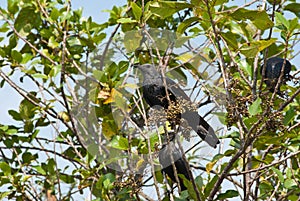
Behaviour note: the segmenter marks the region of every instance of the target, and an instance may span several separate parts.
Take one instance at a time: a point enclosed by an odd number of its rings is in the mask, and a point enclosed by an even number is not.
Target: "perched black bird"
[[[150,107],[159,106],[163,107],[166,110],[167,114],[174,113],[176,117],[172,117],[170,114],[169,121],[180,121],[180,117],[181,118],[185,119],[190,127],[205,141],[211,146],[215,148],[220,142],[214,131],[210,125],[198,114],[197,110],[190,107],[192,104],[189,98],[182,89],[178,87],[174,81],[166,77],[166,82],[167,90],[166,90],[163,79],[160,73],[156,69],[154,65],[148,64],[144,64],[142,65],[135,65],[135,67],[139,68],[144,76],[143,85],[143,96],[145,100],[150,106]],[[183,104],[179,103],[181,102],[186,102]]]
[[[185,176],[186,179],[191,180],[188,169],[189,165],[182,157],[183,152],[182,154],[181,152],[176,146],[174,140],[173,142],[174,134],[168,135],[173,139],[167,140],[165,139],[161,149],[159,153],[159,161],[162,167],[162,172],[163,172],[170,177],[173,182],[177,182],[176,177],[174,173],[174,169],[172,164],[174,164],[177,175],[181,174]],[[183,179],[178,176],[178,179],[180,183],[180,188],[182,191],[187,189],[183,183]]]
[[[284,67],[284,69],[282,83],[279,84],[285,83],[288,79],[289,80],[291,68],[291,63],[287,60],[286,59],[284,64],[284,58],[275,57],[271,57],[273,58],[269,58],[266,62],[266,66],[265,71],[264,81],[269,88],[271,92],[274,92],[277,83],[281,73],[282,68]],[[280,84],[277,93],[277,94],[281,94],[280,89]],[[263,66],[262,64],[261,69],[261,73],[262,75]]]

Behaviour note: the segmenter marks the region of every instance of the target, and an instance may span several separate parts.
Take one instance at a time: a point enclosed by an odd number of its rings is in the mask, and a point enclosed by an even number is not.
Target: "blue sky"
[[[93,20],[99,23],[103,23],[108,19],[109,15],[109,13],[107,12],[103,12],[103,10],[105,10],[113,8],[114,5],[124,5],[128,2],[125,0],[109,0],[111,1],[102,0],[98,1],[94,0],[83,0],[85,1],[79,0],[72,0],[72,5],[73,9],[78,9],[76,8],[82,7],[83,9],[83,15],[87,17],[92,16]]]

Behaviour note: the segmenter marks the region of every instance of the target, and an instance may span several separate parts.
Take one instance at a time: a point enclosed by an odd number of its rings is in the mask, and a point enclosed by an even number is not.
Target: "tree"
[[[230,2],[225,0],[211,1],[128,1],[127,5],[111,8],[109,20],[101,25],[91,19],[82,18],[82,10],[72,10],[71,1],[57,1],[7,0],[8,8],[0,8],[1,24],[0,70],[1,88],[10,87],[22,97],[18,109],[3,111],[12,117],[14,123],[0,125],[1,146],[0,179],[1,198],[20,200],[67,200],[76,199],[83,193],[91,194],[90,199],[101,200],[184,200],[188,198],[196,200],[228,200],[233,197],[242,200],[298,200],[300,189],[299,113],[300,109],[299,67],[295,66],[299,52],[299,32],[300,4],[293,1],[245,1],[243,5],[236,1]],[[180,175],[174,176],[183,180],[188,191],[177,191],[168,178],[163,176],[157,155],[161,145],[161,137],[171,129],[160,110],[149,110],[141,95],[141,86],[137,80],[140,74],[131,67],[135,62],[159,64],[162,75],[173,78],[192,97],[202,116],[211,121],[222,142],[214,153],[201,142],[193,144],[193,134],[183,121],[176,131],[176,144],[181,152],[186,151],[182,159],[189,162],[193,179],[189,181]],[[279,88],[286,94],[282,97],[269,91],[259,72],[266,60],[273,56],[287,59],[292,62],[291,80]],[[200,159],[199,154],[208,151],[213,153]],[[192,145],[192,149],[186,149],[185,143]],[[284,71],[277,81],[282,81]]]

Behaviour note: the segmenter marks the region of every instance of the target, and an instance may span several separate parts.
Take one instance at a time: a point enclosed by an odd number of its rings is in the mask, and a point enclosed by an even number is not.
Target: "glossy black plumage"
[[[169,141],[168,143],[165,139],[165,142],[162,147],[162,148],[159,153],[159,160],[162,167],[162,172],[163,172],[170,177],[173,182],[177,182],[176,177],[174,173],[174,169],[172,163],[174,164],[177,175],[181,174],[185,176],[188,180],[191,180],[188,169],[189,165],[182,157],[182,153],[180,151],[175,145],[174,141]],[[178,176],[179,183],[181,191],[182,190],[186,190],[186,187],[184,186],[183,179]]]
[[[174,103],[177,106],[181,104],[176,104],[180,101],[184,101],[191,105],[190,99],[189,98],[182,89],[178,87],[174,81],[168,78],[165,79],[167,90],[166,90],[163,79],[160,73],[156,69],[153,65],[149,64],[145,64],[141,65],[137,65],[135,66],[141,70],[144,77],[143,84],[143,96],[146,102],[152,107],[157,106],[157,105],[163,107],[168,113],[170,110],[168,111],[170,104],[169,100]],[[181,118],[185,119],[191,128],[205,141],[211,146],[215,148],[218,143],[219,145],[219,140],[211,126],[199,115],[197,111],[190,108],[184,106],[184,112],[176,115],[177,122]],[[167,97],[167,92],[169,96],[169,99]],[[173,121],[175,119],[167,119]]]
[[[291,63],[287,60],[282,59],[284,58],[275,57],[271,57],[273,58],[269,58],[266,62],[266,66],[265,71],[264,81],[269,88],[271,92],[274,92],[275,88],[281,73],[281,71],[284,65],[284,70],[282,82],[279,86],[277,94],[278,93],[280,93],[280,85],[284,83],[289,79],[290,75],[291,67]],[[262,64],[261,69],[261,73],[262,75],[263,66]]]

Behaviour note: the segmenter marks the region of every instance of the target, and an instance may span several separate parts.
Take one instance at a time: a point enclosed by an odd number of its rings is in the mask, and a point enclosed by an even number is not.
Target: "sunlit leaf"
[[[139,49],[141,42],[139,41],[141,41],[143,37],[140,31],[134,31],[130,32],[126,32],[124,38],[124,45],[127,51],[130,52],[134,52],[138,47]]]
[[[255,57],[258,53],[271,45],[276,42],[277,39],[273,38],[269,40],[252,41],[254,42],[252,42],[243,44],[241,48],[240,49],[241,53],[245,55],[246,57],[251,58]]]
[[[208,163],[206,166],[206,170],[208,173],[212,170],[214,165],[216,164],[217,160],[216,161]]]
[[[141,18],[142,14],[142,10],[135,2],[131,2],[131,4],[132,10],[136,20],[139,20]]]
[[[298,186],[296,181],[293,179],[286,179],[284,182],[284,186],[288,189],[298,188],[296,187]]]
[[[261,105],[262,101],[260,98],[257,98],[249,107],[249,113],[254,116],[255,115],[261,113],[262,111]]]
[[[287,29],[289,29],[290,24],[289,23],[287,19],[280,13],[279,12],[275,12],[275,17],[277,26],[278,25],[280,24],[285,25],[283,26]]]
[[[158,2],[151,2],[150,7],[151,12],[163,18],[165,18],[171,16],[177,12],[184,9],[193,7],[194,6],[190,4],[185,2],[165,1],[162,1]]]
[[[268,14],[265,11],[249,10],[242,8],[241,8],[237,10],[230,15],[231,16],[236,20],[250,20],[258,29],[265,30],[274,26],[273,22],[270,19]]]
[[[277,175],[279,179],[283,184],[284,181],[284,177],[282,171],[281,171],[278,169],[274,167],[271,167],[271,168]]]
[[[5,162],[0,162],[0,168],[2,171],[4,175],[11,175],[11,167]]]
[[[110,145],[111,147],[122,150],[128,150],[129,146],[128,139],[120,136],[116,136],[111,140]]]
[[[117,22],[122,24],[129,23],[133,23],[137,22],[137,21],[130,18],[121,18],[117,20]]]

